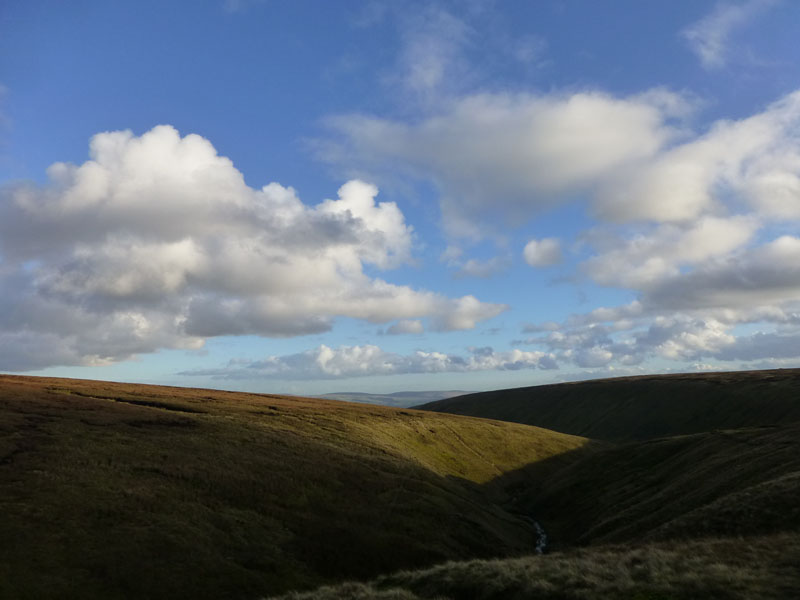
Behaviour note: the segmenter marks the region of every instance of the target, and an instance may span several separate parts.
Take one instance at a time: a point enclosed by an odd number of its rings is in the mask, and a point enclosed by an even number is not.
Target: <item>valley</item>
[[[740,375],[671,376],[529,388],[445,400],[421,410],[298,397],[88,381],[0,375],[0,597],[7,598],[391,598],[396,599],[539,598],[785,598],[788,589],[800,589],[800,433],[796,371]],[[558,420],[561,430],[486,418],[523,414],[541,426]],[[671,386],[704,389],[693,397],[677,395]],[[664,425],[653,435],[653,413]],[[446,409],[477,414],[449,414]]]

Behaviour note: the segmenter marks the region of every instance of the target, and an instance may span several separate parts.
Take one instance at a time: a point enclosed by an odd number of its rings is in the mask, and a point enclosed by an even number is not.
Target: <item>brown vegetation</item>
[[[71,380],[0,376],[0,598],[229,598],[250,597],[355,577],[372,577],[393,569],[423,566],[448,559],[520,554],[530,549],[536,540],[530,524],[498,506],[480,485],[511,470],[580,447],[586,440],[512,424],[325,400]]]
[[[374,599],[382,600],[539,598],[558,599],[787,598],[800,586],[800,422],[796,422],[795,373],[668,377],[663,390],[660,377],[598,382],[595,388],[573,384],[532,404],[564,401],[562,422],[628,442],[597,441],[513,423],[438,413],[304,398],[0,375],[0,598],[250,598],[286,592],[291,600]],[[738,427],[635,441],[654,432],[653,414],[664,416],[667,430],[690,426],[681,411],[691,404],[692,428],[733,421]],[[529,556],[538,538],[530,516],[541,522],[554,542],[552,555]],[[578,396],[572,389],[599,390],[596,398]],[[630,431],[626,436],[611,421],[615,413]],[[304,592],[317,585],[370,579]],[[694,390],[686,401],[675,396],[677,389]],[[610,392],[616,389],[628,399],[616,402]],[[631,396],[646,381],[650,389]]]

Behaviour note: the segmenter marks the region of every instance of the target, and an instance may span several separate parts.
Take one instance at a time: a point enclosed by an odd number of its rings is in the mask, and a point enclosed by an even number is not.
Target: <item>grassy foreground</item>
[[[531,551],[537,537],[529,522],[502,509],[491,481],[538,461],[556,462],[587,443],[585,439],[519,425],[431,413],[314,399],[0,375],[0,598],[251,598],[353,578],[371,578],[383,573],[455,559],[517,555]]]
[[[638,600],[784,600],[796,597],[800,586],[800,535],[779,535],[767,537],[709,540],[630,547],[602,547],[514,559],[449,563],[425,570],[393,574],[365,584],[353,583],[324,588],[308,593],[292,593],[282,596],[280,600]]]

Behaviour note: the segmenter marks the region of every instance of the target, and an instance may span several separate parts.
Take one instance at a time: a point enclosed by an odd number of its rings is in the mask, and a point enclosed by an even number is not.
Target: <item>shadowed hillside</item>
[[[590,452],[575,450],[571,458],[576,459],[552,477],[539,477],[547,462],[526,466],[528,486],[518,486],[520,509],[537,515],[556,545],[639,541],[649,539],[678,539],[721,536],[757,535],[800,530],[800,423],[787,426],[725,430],[632,443]],[[498,478],[492,485],[502,485],[505,480],[516,481],[519,473]]]
[[[625,444],[615,447],[581,447],[558,459],[564,466],[553,473],[548,461],[537,463],[504,476],[489,483],[517,493],[517,509],[537,515],[560,551],[518,558],[447,563],[428,569],[390,574],[367,583],[351,583],[282,596],[282,600],[521,600],[531,598],[557,600],[679,599],[780,600],[796,597],[800,578],[800,423],[786,427],[730,430]]]
[[[639,376],[528,387],[471,394],[421,405],[420,409],[528,424],[595,439],[616,441],[635,440],[724,429],[781,424],[800,420],[800,368],[758,371]]]
[[[793,598],[800,587],[800,426],[797,371],[773,371],[757,373],[638,377],[477,394],[434,403],[426,408],[524,420],[620,442],[587,444],[551,460],[538,461],[489,481],[486,487],[509,495],[517,512],[534,515],[549,534],[551,553],[541,556],[448,563],[427,569],[386,575],[367,583],[352,583],[283,596],[284,600],[498,600],[526,598],[592,600],[628,598],[658,600],[709,598],[752,600]]]
[[[0,598],[248,598],[350,578],[367,578],[396,569],[423,566],[449,559],[510,555],[531,551],[537,536],[531,524],[491,503],[484,484],[504,474],[583,446],[584,439],[513,424],[315,399],[0,375]]]

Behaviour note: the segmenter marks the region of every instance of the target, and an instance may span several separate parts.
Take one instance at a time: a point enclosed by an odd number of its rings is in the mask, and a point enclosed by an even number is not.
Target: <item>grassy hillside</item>
[[[515,559],[450,563],[428,569],[385,576],[366,584],[353,583],[320,589],[309,593],[294,593],[281,596],[282,600],[654,600],[694,600],[708,598],[719,600],[783,600],[796,597],[800,584],[800,536],[785,534],[754,538],[694,541],[686,543],[662,543],[636,547],[610,546]]]
[[[251,598],[348,578],[367,578],[396,569],[422,566],[449,559],[519,554],[531,549],[537,536],[528,522],[508,513],[489,500],[490,481],[538,461],[563,466],[557,458],[583,446],[587,440],[519,425],[414,411],[314,399],[0,375],[0,598]]]
[[[420,409],[528,424],[595,439],[617,441],[641,440],[659,437],[800,421],[800,368],[762,371],[640,376],[538,386],[472,394],[421,405]]]
[[[625,444],[592,452],[575,451],[572,456],[578,460],[559,470],[554,477],[540,478],[535,474],[547,464],[526,466],[531,484],[521,490],[518,502],[542,522],[556,544],[567,545],[592,543],[766,534],[800,530],[800,423],[787,426],[718,431]],[[508,476],[494,481],[500,486]]]
[[[438,413],[316,399],[0,375],[0,598],[255,598],[287,592],[292,599],[374,598],[391,599],[610,598],[786,598],[800,586],[800,422],[792,394],[797,372],[776,372],[622,379],[561,386],[565,423],[604,433],[606,439],[649,437],[658,426],[650,413],[663,414],[669,430],[714,425],[711,431],[624,442],[597,441],[514,423]],[[530,557],[538,536],[529,516],[543,524],[557,552]],[[372,581],[303,592],[317,586],[347,580]],[[722,428],[719,423],[743,423],[760,427]],[[552,415],[556,419],[557,394],[549,392]]]
[[[800,582],[800,423],[783,427],[728,430],[602,447],[584,446],[559,459],[563,466],[553,473],[547,460],[524,467],[525,478],[517,471],[491,481],[489,486],[506,486],[517,493],[518,508],[536,515],[554,539],[557,551],[541,556],[445,563],[431,568],[383,576],[367,583],[352,583],[282,596],[282,600],[516,600],[532,598],[558,600],[669,600],[707,598],[738,600],[786,599],[796,597]],[[539,477],[547,469],[549,477]]]

